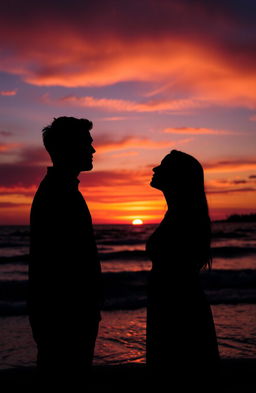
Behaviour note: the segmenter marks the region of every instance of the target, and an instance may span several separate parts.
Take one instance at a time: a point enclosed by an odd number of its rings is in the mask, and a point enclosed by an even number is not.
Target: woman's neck
[[[172,214],[172,213],[176,214],[183,213],[193,210],[193,201],[185,195],[176,195],[178,194],[163,191],[164,197],[165,197],[168,208],[168,213]]]

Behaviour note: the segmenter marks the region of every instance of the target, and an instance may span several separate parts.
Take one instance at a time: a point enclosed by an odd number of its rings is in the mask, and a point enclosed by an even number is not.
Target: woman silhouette
[[[200,285],[199,276],[200,270],[211,266],[210,248],[211,232],[207,201],[204,189],[204,178],[202,166],[194,157],[179,151],[173,150],[162,161],[160,165],[152,169],[154,173],[150,185],[162,191],[167,202],[168,210],[159,226],[148,240],[146,250],[152,262],[152,269],[149,276],[148,293],[147,324],[147,365],[151,376],[155,377],[157,383],[163,382],[171,378],[183,380],[190,384],[194,382],[199,386],[203,376],[207,377],[214,367],[218,365],[219,356],[214,324],[210,307]]]

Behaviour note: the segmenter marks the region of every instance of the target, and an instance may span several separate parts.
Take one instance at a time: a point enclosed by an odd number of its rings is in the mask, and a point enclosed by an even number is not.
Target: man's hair
[[[88,135],[88,142],[90,136],[89,131],[93,128],[93,123],[88,120],[83,118],[79,119],[73,117],[69,117],[63,116],[64,117],[55,118],[51,124],[43,128],[42,132],[43,136],[43,142],[46,149],[50,155],[54,155],[54,153],[67,150],[79,142],[80,138]]]

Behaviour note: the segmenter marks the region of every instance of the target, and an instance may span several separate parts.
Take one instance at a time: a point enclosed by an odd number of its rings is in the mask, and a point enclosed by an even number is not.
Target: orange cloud
[[[0,143],[0,152],[9,152],[15,150],[16,148],[21,146],[21,144],[17,143]]]
[[[136,151],[128,151],[130,152],[125,152],[115,153],[111,155],[114,158],[127,157],[134,156],[138,155],[138,152]]]
[[[10,207],[12,204],[21,205],[29,205],[31,202],[31,198],[28,196],[23,195],[21,194],[11,193],[9,194],[8,193],[0,195],[0,203],[2,207],[4,203],[5,205],[10,204]]]
[[[50,86],[55,85],[71,87],[80,86],[103,86],[125,81],[135,81],[156,82],[167,86],[165,93],[169,96],[178,91],[185,91],[184,97],[151,102],[147,103],[135,103],[130,101],[98,99],[88,96],[80,98],[71,96],[64,100],[74,105],[92,107],[103,107],[107,109],[114,107],[118,111],[150,111],[150,107],[156,110],[176,110],[220,104],[230,106],[238,105],[253,108],[255,107],[256,99],[255,89],[256,85],[256,77],[254,73],[245,74],[243,70],[235,69],[233,64],[228,62],[226,58],[222,58],[223,54],[213,52],[201,41],[188,44],[188,40],[173,38],[168,42],[166,37],[157,37],[157,41],[138,38],[137,42],[120,42],[120,38],[110,38],[106,35],[104,41],[98,42],[96,46],[88,42],[83,38],[83,48],[79,38],[75,38],[70,53],[60,51],[55,57],[49,56],[48,51],[40,56],[41,68],[45,71],[38,72],[28,69],[25,76],[26,81],[33,84],[43,86]],[[83,55],[78,56],[77,50],[82,51]],[[63,32],[64,36],[69,40],[67,33]],[[164,55],[164,61],[158,61]],[[73,71],[69,64],[74,64]]]
[[[69,104],[125,111],[144,112],[155,110],[179,110],[214,105],[256,108],[256,82],[254,40],[255,24],[252,20],[255,10],[251,4],[244,7],[241,2],[236,2],[229,8],[226,1],[214,8],[211,2],[199,1],[195,3],[186,0],[157,2],[145,0],[133,3],[120,0],[117,7],[116,1],[85,3],[77,1],[75,8],[57,0],[51,3],[47,0],[43,4],[31,6],[30,2],[23,3],[22,11],[19,2],[9,10],[5,5],[0,17],[1,65],[1,70],[21,77],[25,82],[39,86],[62,86],[71,87],[112,85],[121,82],[137,81],[146,82],[151,95],[160,99],[145,102],[102,98],[98,99],[88,96],[80,98],[71,96],[68,100]]]
[[[126,136],[121,139],[117,140],[113,140],[110,136],[106,135],[97,136],[97,134],[94,138],[94,144],[98,152],[104,152],[114,151],[133,148],[140,149],[153,149],[170,148],[178,143],[181,144],[189,143],[191,140],[191,138],[184,139],[177,142],[177,141],[173,142],[169,140],[162,141],[158,141],[147,138],[140,138],[132,136]]]

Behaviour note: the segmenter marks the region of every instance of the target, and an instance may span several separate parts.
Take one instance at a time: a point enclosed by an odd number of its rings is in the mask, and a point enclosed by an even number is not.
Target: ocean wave
[[[256,270],[233,270],[229,271],[221,270],[214,270],[201,273],[201,279],[202,285],[211,304],[227,304],[250,303],[256,303]],[[147,284],[149,272],[147,271],[133,272],[103,273],[103,277],[105,300],[103,310],[133,309],[145,307],[147,299]],[[26,304],[28,285],[27,279],[18,281],[0,281],[0,315],[21,315],[26,313]],[[182,282],[182,276],[176,278]]]
[[[128,260],[126,259],[135,260],[144,260],[148,259],[148,257],[145,251],[141,250],[125,250],[123,251],[115,251],[111,252],[99,253],[100,258],[102,261],[107,260]]]
[[[28,280],[10,280],[6,281],[2,280],[0,282],[0,302],[3,301],[7,302],[9,301],[13,302],[24,301],[27,299],[28,291]]]
[[[22,255],[5,256],[1,256],[0,259],[0,264],[8,264],[12,263],[17,264],[28,264],[29,256],[28,254],[24,254]]]
[[[120,245],[134,245],[145,244],[144,240],[142,239],[112,239],[114,240],[110,239],[112,240],[104,240],[100,241],[99,245],[113,245],[111,246]]]
[[[230,258],[239,257],[256,254],[256,247],[242,247],[228,246],[226,247],[212,247],[212,256],[217,257]],[[108,252],[100,253],[100,258],[102,261],[107,260],[128,260],[126,259],[135,260],[143,260],[148,259],[147,253],[143,250],[123,250],[125,251]]]
[[[256,270],[250,269],[235,270],[231,270],[213,269],[212,271],[206,271],[201,273],[201,281],[203,288],[210,290],[213,289],[230,288],[241,289],[256,288]]]
[[[220,231],[216,232],[213,232],[212,234],[212,238],[215,239],[221,239],[219,238],[228,239],[245,238],[246,236],[246,232],[248,231],[243,231],[243,233],[235,232],[237,231],[231,232],[227,232]]]
[[[115,251],[107,252],[106,248],[104,248],[99,250],[99,255],[100,259],[104,264],[104,261],[122,261],[126,262],[127,260],[136,261],[142,261],[149,260],[147,253],[143,250],[129,250]],[[213,258],[237,258],[245,256],[252,255],[256,254],[256,247],[243,247],[227,246],[225,247],[214,247],[211,249]],[[7,264],[12,263],[27,264],[29,259],[28,253],[23,255],[3,256],[0,257],[0,264]]]
[[[8,248],[12,249],[10,248],[17,249],[19,247],[28,247],[28,245],[26,241],[25,243],[22,239],[22,241],[10,242],[1,242],[0,247],[1,248]]]
[[[148,258],[145,251],[141,250],[134,250],[114,251],[110,252],[106,252],[104,248],[100,250],[99,255],[101,261],[117,260],[119,261],[123,260],[125,261],[129,259],[130,260],[144,260],[148,259]],[[0,257],[0,264],[17,263],[28,263],[29,257],[28,253],[23,255],[3,256]]]
[[[8,226],[0,226],[0,238],[8,237],[29,237],[30,235],[30,231],[29,226],[16,226],[17,229],[14,228],[16,227]]]
[[[225,247],[213,247],[211,251],[212,251],[212,256],[215,257],[231,258],[236,257],[240,257],[248,255],[256,254],[256,248],[254,247],[239,247],[231,246],[227,246]]]
[[[4,317],[9,316],[15,316],[26,315],[28,314],[26,301],[20,302],[6,302],[0,301],[0,316]]]

